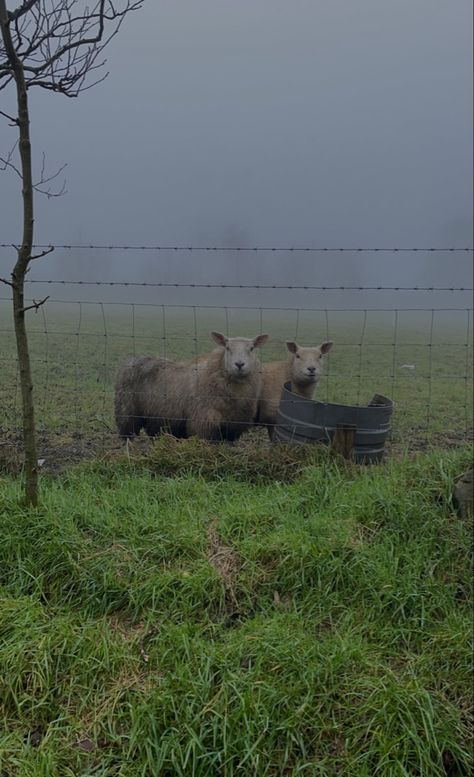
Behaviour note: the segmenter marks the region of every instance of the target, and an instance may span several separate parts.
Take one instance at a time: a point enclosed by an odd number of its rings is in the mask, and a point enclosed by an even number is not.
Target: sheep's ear
[[[296,353],[298,349],[298,345],[296,342],[292,341],[287,341],[286,344],[287,348],[290,353],[296,354]]]
[[[223,347],[226,347],[228,340],[224,335],[218,332],[212,331],[211,336],[215,342],[219,345]]]
[[[268,339],[269,336],[266,334],[262,334],[257,336],[253,339],[253,343],[254,347],[259,347],[265,344]]]
[[[320,350],[322,354],[326,354],[327,353],[331,350],[333,345],[333,341],[324,341],[320,346]]]

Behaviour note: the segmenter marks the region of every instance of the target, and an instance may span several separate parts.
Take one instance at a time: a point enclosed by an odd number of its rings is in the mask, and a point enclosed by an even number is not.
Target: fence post
[[[347,459],[352,458],[352,453],[354,445],[356,429],[356,425],[350,424],[337,424],[337,425],[332,442],[332,450]]]

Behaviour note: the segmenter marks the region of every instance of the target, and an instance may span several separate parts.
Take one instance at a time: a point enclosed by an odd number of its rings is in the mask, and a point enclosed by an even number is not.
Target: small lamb
[[[290,381],[292,392],[312,400],[316,386],[319,381],[322,368],[322,356],[330,351],[333,345],[333,341],[327,341],[316,347],[303,347],[292,341],[287,341],[286,345],[290,355],[289,360],[285,362],[270,362],[263,366],[262,384],[256,423],[267,426],[268,432],[271,438],[273,429],[277,421],[277,415],[283,384]]]
[[[120,437],[128,439],[137,434],[143,428],[150,437],[166,430],[179,438],[194,435],[209,440],[237,440],[252,424],[256,415],[261,386],[261,366],[255,350],[266,342],[268,335],[260,335],[253,338],[228,338],[216,331],[210,334],[219,347],[208,354],[188,363],[176,362],[162,358],[146,356],[129,359],[118,371],[115,389],[115,416]]]

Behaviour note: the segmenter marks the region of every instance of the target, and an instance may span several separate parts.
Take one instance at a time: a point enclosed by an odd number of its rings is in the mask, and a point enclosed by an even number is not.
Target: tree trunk
[[[10,33],[5,0],[0,0],[0,27],[7,55],[15,81],[17,98],[19,138],[19,151],[21,167],[23,207],[23,236],[16,263],[12,273],[13,303],[14,324],[19,368],[22,403],[23,434],[25,457],[25,495],[27,504],[36,506],[38,499],[38,475],[32,377],[25,317],[24,288],[25,277],[31,258],[33,239],[34,213],[33,208],[33,188],[28,99],[27,90],[22,63],[16,53]]]
[[[38,501],[38,478],[35,421],[32,378],[24,309],[24,275],[18,274],[13,286],[13,300],[14,322],[19,368],[22,403],[23,436],[25,459],[25,496],[27,505],[36,506]],[[17,269],[16,265],[13,275],[16,275]],[[17,266],[20,260],[20,248]]]

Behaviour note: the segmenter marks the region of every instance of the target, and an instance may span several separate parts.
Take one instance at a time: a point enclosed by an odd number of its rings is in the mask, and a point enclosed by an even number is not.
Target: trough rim
[[[282,388],[288,393],[297,398],[297,402],[310,403],[314,405],[318,405],[328,407],[340,408],[358,410],[366,410],[373,411],[389,408],[394,409],[394,402],[390,398],[380,394],[373,394],[386,400],[387,400],[386,404],[368,405],[354,405],[338,403],[325,402],[318,399],[311,399],[298,394],[290,389],[291,382],[289,381],[283,384]]]

